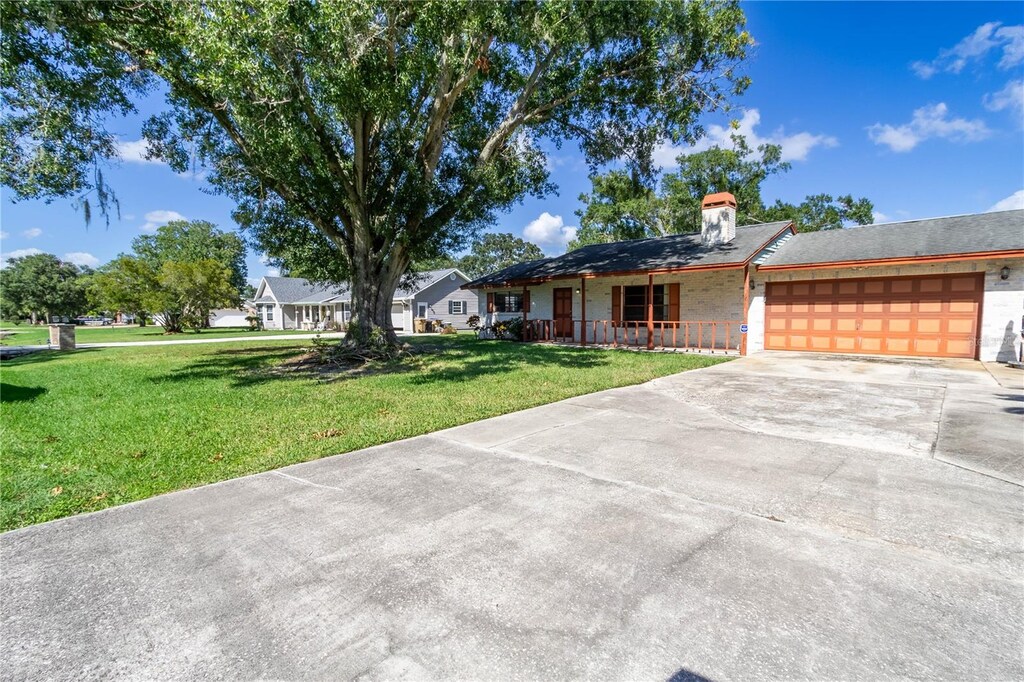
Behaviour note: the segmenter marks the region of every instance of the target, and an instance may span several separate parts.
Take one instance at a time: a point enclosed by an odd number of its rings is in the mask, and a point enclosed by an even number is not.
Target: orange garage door
[[[765,344],[767,349],[918,356],[975,358],[984,285],[982,273],[938,276],[829,280],[767,283]]]

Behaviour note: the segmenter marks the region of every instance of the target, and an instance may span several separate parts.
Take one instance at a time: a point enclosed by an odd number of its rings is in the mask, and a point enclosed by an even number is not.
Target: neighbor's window
[[[517,313],[522,312],[522,306],[523,298],[521,294],[503,293],[496,293],[494,296],[494,304],[495,312],[508,313]]]
[[[647,294],[648,288],[644,285],[623,287],[623,321],[645,321],[647,317]],[[668,321],[668,309],[665,285],[655,285],[653,288],[654,302],[653,321]]]
[[[461,315],[466,314],[466,301],[461,301],[449,300],[449,315]]]

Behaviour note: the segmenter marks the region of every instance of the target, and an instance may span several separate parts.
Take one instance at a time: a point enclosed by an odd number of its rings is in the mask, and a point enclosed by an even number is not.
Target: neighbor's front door
[[[553,304],[554,336],[557,338],[573,338],[573,330],[572,288],[555,288],[553,291]]]

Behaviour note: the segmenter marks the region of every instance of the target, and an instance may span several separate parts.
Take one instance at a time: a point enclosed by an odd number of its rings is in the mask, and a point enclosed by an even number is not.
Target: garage
[[[786,350],[974,359],[977,353],[984,282],[981,272],[948,275],[776,282],[767,282],[765,317],[765,349]]]
[[[393,329],[398,330],[404,330],[405,322],[404,307],[402,303],[393,303],[391,313]]]

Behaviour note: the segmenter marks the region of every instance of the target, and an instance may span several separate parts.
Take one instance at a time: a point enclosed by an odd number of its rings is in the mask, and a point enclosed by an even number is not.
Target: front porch
[[[574,345],[723,354],[744,354],[746,338],[745,314],[749,301],[749,278],[743,266],[682,272],[628,276],[588,276],[527,285],[521,288],[496,289],[488,293],[488,323],[517,318],[523,319],[523,341],[565,343]]]
[[[571,332],[564,321],[535,319],[527,321],[524,326],[524,342],[547,342],[571,345],[650,350],[740,355],[742,343],[741,331],[742,320],[701,320],[653,321],[649,327],[647,321],[585,320],[571,320]]]

